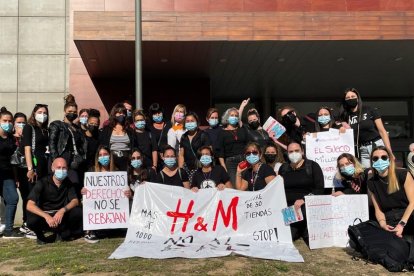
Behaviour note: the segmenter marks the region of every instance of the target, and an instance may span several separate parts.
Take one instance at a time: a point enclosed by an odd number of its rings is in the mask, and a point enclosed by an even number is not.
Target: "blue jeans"
[[[371,145],[360,146],[359,150],[360,152],[360,161],[364,168],[368,168],[372,166],[370,157],[373,150],[375,148],[379,146],[384,146],[384,143],[382,139],[380,139],[376,141],[370,144]]]
[[[12,179],[1,179],[0,177],[0,184],[2,196],[4,200],[5,206],[5,231],[12,231],[13,229],[15,216],[17,208],[17,205],[19,198],[17,191],[16,184],[14,180]]]

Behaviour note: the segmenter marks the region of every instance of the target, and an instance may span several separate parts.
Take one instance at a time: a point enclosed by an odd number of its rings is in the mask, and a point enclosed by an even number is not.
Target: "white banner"
[[[129,210],[129,199],[124,195],[124,191],[128,188],[127,172],[122,171],[120,172],[89,172],[85,173],[84,186],[87,190],[86,195],[83,195],[83,226],[84,230],[110,229],[117,228],[128,228]]]
[[[334,178],[337,171],[337,164],[336,164],[338,156],[343,153],[347,153],[355,155],[353,131],[352,129],[347,129],[345,133],[339,133],[339,130],[333,129],[328,130],[330,131],[307,134],[306,139],[306,157],[318,163],[323,171],[325,188],[329,188],[334,186]]]
[[[353,224],[356,219],[363,221],[369,220],[368,199],[367,195],[343,195],[335,197],[330,195],[325,195],[323,196],[305,196],[307,224],[309,235],[309,243],[310,249],[329,247],[335,246],[338,247],[346,247],[349,240],[348,233],[348,227]]]
[[[185,258],[202,258],[226,256],[232,253],[259,258],[280,260],[294,262],[303,262],[303,259],[293,244],[289,225],[285,227],[281,210],[286,207],[283,179],[277,176],[264,190],[252,192],[245,192],[229,189],[222,191],[215,189],[201,189],[196,193],[186,189],[178,187],[152,183],[147,183],[139,186],[135,194],[126,239],[109,258],[117,259],[131,257],[138,257],[159,259],[180,257]]]

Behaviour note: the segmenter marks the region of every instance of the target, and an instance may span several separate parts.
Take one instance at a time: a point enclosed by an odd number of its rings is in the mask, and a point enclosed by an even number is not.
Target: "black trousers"
[[[23,203],[22,205],[23,221],[24,222],[26,222],[27,218],[27,214],[26,207],[28,201],[27,198],[35,183],[29,183],[27,176],[27,169],[25,168],[17,168],[17,178],[19,182],[19,189]]]
[[[301,207],[301,210],[303,214],[304,219],[303,220],[299,222],[293,223],[290,225],[293,242],[294,241],[301,238],[308,244],[309,238],[309,236],[307,227],[306,210],[305,205],[304,203]],[[293,204],[288,204],[289,206]]]
[[[45,231],[50,231],[60,235],[63,240],[69,240],[70,238],[82,235],[83,231],[82,208],[78,206],[73,208],[64,214],[61,224],[56,228],[50,228],[45,219],[44,218],[30,212],[27,212],[27,224],[30,229],[36,233],[38,239],[43,240]],[[52,217],[55,214],[51,214]]]

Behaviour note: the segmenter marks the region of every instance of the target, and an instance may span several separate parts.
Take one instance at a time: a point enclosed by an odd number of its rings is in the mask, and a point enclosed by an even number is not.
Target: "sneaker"
[[[6,226],[4,225],[6,224],[0,224],[0,235],[3,234],[4,231]]]
[[[100,242],[99,241],[99,240],[94,233],[89,233],[85,235],[84,238],[85,241],[92,244]]]
[[[26,232],[25,237],[29,239],[37,239],[37,237],[35,233],[33,231],[29,230],[30,231]]]
[[[24,233],[25,234],[26,234],[31,231],[27,226],[26,222],[24,222],[20,228],[19,227],[20,232]]]
[[[23,238],[24,236],[24,234],[19,232],[13,231],[5,231],[3,234],[3,238],[6,239],[10,239]]]

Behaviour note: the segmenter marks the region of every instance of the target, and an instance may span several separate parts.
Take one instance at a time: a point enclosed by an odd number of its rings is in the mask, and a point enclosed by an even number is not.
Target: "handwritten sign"
[[[229,189],[222,191],[215,189],[202,189],[195,193],[189,190],[179,187],[149,183],[139,186],[134,198],[126,239],[110,257],[117,259],[138,256],[138,257],[159,259],[180,257],[185,258],[202,258],[226,256],[232,253],[259,258],[280,260],[303,263],[303,259],[292,243],[290,228],[284,225],[281,209],[286,208],[286,202],[282,177],[277,177],[262,190],[253,192],[245,192]]]
[[[349,225],[353,225],[355,219],[361,219],[361,221],[367,221],[369,218],[368,203],[368,199],[367,195],[343,195],[335,197],[330,195],[326,195],[324,196],[306,196],[305,198],[307,222],[309,237],[309,245],[311,249],[329,247],[346,247],[349,240],[347,229],[348,230]]]
[[[285,133],[286,129],[284,126],[271,116],[270,116],[266,121],[263,126],[263,128],[267,133],[268,131],[269,136],[272,137],[276,139],[278,139]]]
[[[330,129],[330,131],[325,132],[311,133],[306,136],[306,154],[307,158],[316,162],[319,164],[323,172],[324,178],[324,185],[326,189],[334,186],[334,178],[337,171],[337,159],[340,154],[344,153],[355,154],[353,133],[352,129],[347,130],[346,133],[339,133],[339,131],[335,129]]]
[[[129,217],[129,199],[124,195],[124,191],[128,188],[127,173],[125,172],[107,172],[103,173],[87,172],[85,175],[84,186],[87,190],[86,195],[83,195],[83,224],[84,230],[108,229],[119,228],[127,228],[127,224]]]

